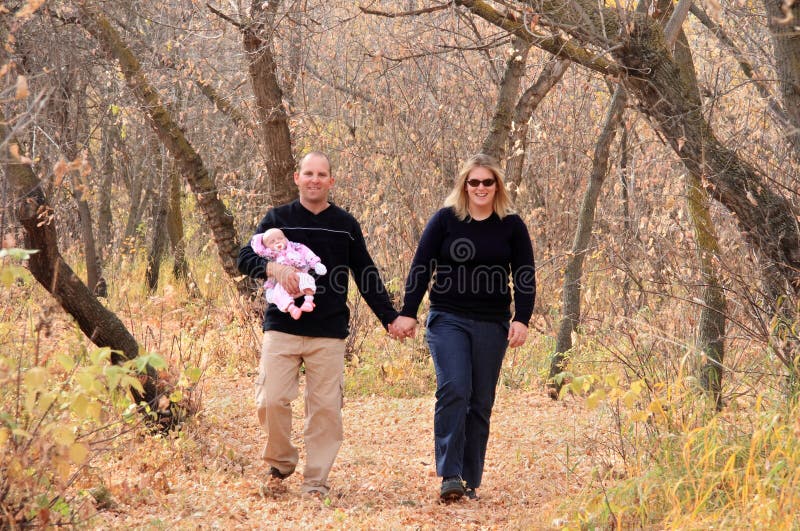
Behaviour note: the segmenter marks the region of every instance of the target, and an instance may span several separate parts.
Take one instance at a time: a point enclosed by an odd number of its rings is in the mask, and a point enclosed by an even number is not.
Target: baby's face
[[[266,247],[275,251],[281,251],[287,248],[287,240],[283,233],[279,232],[275,232],[277,233],[270,234],[265,243]]]

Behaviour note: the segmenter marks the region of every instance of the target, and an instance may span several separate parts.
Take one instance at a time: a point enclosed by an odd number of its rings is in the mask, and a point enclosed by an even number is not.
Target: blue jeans
[[[441,311],[431,311],[428,317],[426,338],[433,358],[437,380],[436,402],[434,419],[435,450],[437,473],[441,477],[461,476],[470,488],[480,487],[489,432],[491,413],[495,398],[495,391],[508,341],[509,322],[499,321],[480,321]]]

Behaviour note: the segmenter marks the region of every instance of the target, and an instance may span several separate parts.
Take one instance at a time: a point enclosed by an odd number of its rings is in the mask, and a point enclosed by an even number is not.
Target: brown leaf
[[[27,98],[29,94],[28,84],[25,76],[20,75],[17,79],[16,85],[15,100],[21,100]]]

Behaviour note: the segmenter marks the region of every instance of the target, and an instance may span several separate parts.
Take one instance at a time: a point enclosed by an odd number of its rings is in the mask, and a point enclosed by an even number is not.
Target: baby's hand
[[[318,263],[315,267],[314,265],[314,271],[319,275],[325,275],[327,272],[327,268],[322,263]]]

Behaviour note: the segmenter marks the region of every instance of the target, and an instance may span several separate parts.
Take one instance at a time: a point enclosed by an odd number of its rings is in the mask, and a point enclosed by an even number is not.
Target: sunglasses
[[[485,179],[470,179],[465,182],[471,187],[476,188],[481,184],[487,188],[494,186],[497,180],[493,178],[489,178]]]

